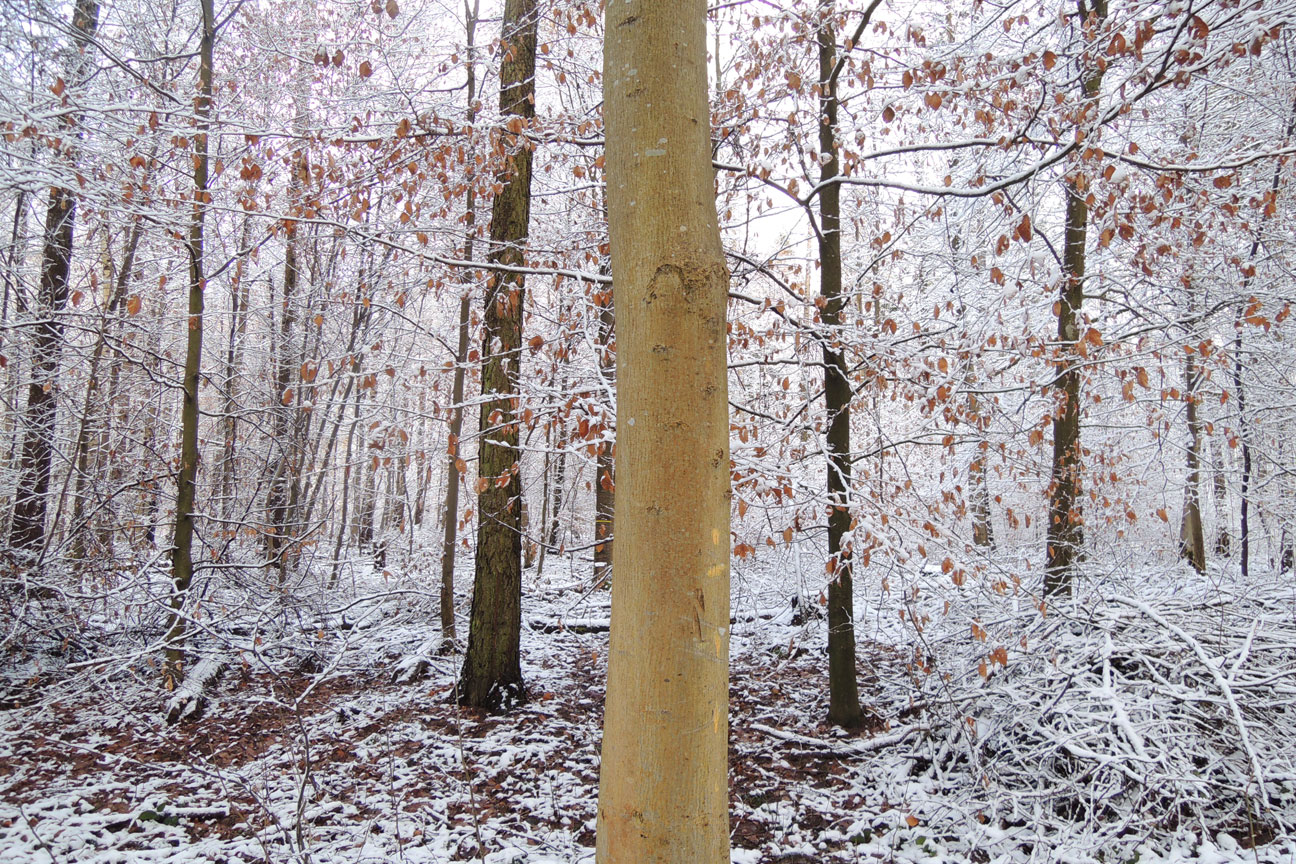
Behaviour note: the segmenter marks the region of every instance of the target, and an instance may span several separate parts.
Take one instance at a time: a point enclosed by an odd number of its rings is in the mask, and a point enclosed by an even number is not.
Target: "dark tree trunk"
[[[273,470],[267,501],[266,555],[268,563],[278,571],[278,580],[283,583],[292,562],[297,533],[293,511],[294,490],[299,488],[297,469],[300,460],[298,406],[302,396],[293,386],[297,363],[291,349],[295,319],[295,302],[299,279],[297,224],[291,222],[286,229],[285,255],[278,335],[275,345],[275,386],[271,408],[274,416],[272,447],[274,447]],[[301,208],[302,187],[308,171],[305,153],[300,151],[293,155],[289,191],[289,214],[294,216]]]
[[[838,109],[835,86],[836,49],[834,21],[835,9],[832,1],[821,3],[817,38],[821,87],[819,137],[821,172],[819,247],[823,325],[822,348],[825,371],[825,407],[828,426],[826,438],[827,460],[829,585],[828,598],[829,723],[846,728],[858,727],[862,720],[856,673],[856,651],[853,618],[853,564],[849,538],[852,520],[850,507],[851,467],[850,407],[853,395],[845,355],[839,341],[843,306],[840,216],[840,186],[834,182],[840,171],[835,137]]]
[[[457,538],[458,507],[461,478],[459,450],[463,423],[464,376],[467,359],[471,315],[469,297],[466,292],[460,299],[459,330],[453,385],[445,498],[443,506],[444,533],[442,543],[440,597],[440,622],[443,643],[452,643],[456,636],[454,613],[454,592],[455,550]]]
[[[467,285],[460,300],[458,335],[453,382],[444,507],[439,606],[442,646],[452,645],[456,637],[456,625],[454,611],[454,585],[459,493],[462,479],[460,466],[465,464],[459,454],[463,422],[463,406],[466,366],[469,347],[471,310]],[[477,0],[473,0],[472,7],[465,2],[468,68],[467,79],[468,120],[471,125],[476,119],[475,35],[479,6]],[[469,261],[473,260],[476,225],[475,192],[470,184],[466,200],[466,230],[463,259]],[[465,284],[472,279],[472,273],[465,273]]]
[[[467,652],[456,694],[461,704],[504,711],[526,699],[520,666],[521,593],[521,487],[517,401],[524,301],[524,277],[495,270],[490,277],[485,298],[479,464],[479,522],[474,587]],[[513,153],[500,191],[492,204],[489,262],[513,266],[524,263],[522,248],[528,235],[532,156],[530,142],[520,135],[500,131],[506,148]],[[538,18],[535,0],[506,0],[502,28],[501,113],[527,122],[534,116],[536,39]]]
[[[193,142],[194,187],[191,222],[187,244],[190,274],[188,297],[187,342],[184,372],[180,463],[177,473],[177,492],[172,557],[174,589],[165,644],[164,685],[173,691],[183,679],[185,619],[183,610],[193,573],[192,545],[194,530],[194,507],[199,458],[198,441],[199,399],[205,282],[204,269],[204,224],[208,195],[208,132],[212,96],[214,27],[213,0],[199,0],[202,18],[200,32],[199,95],[195,101],[195,131]]]
[[[96,408],[95,404],[100,392],[100,366],[107,343],[107,332],[111,320],[117,312],[130,284],[143,225],[142,219],[137,216],[133,219],[126,240],[122,264],[116,275],[100,324],[90,362],[86,396],[76,443],[75,471],[76,477],[70,530],[73,537],[73,559],[82,560],[86,555],[86,541],[91,531],[85,517],[86,487],[92,472],[92,450],[101,449],[105,444],[111,428],[111,398],[101,400],[102,408]],[[101,457],[95,456],[95,468],[100,464]],[[114,388],[109,387],[109,398]]]
[[[1054,388],[1059,398],[1053,422],[1053,452],[1046,537],[1045,593],[1050,596],[1070,596],[1073,590],[1074,572],[1084,540],[1083,519],[1080,511],[1081,491],[1081,364],[1078,355],[1084,336],[1082,332],[1088,210],[1082,174],[1064,181],[1066,204],[1062,282],[1057,308],[1057,378]],[[1090,104],[1098,98],[1103,75],[1104,66],[1086,70],[1082,85],[1082,99]],[[1090,10],[1082,0],[1079,4],[1081,14],[1094,14],[1100,27],[1107,14],[1106,0],[1095,0]]]
[[[46,215],[38,297],[35,311],[41,318],[36,322],[19,481],[15,495],[10,530],[10,547],[33,556],[39,552],[45,541],[45,524],[54,447],[58,369],[63,339],[63,328],[59,316],[67,301],[75,226],[76,198],[70,188],[54,187],[50,192]],[[74,45],[83,52],[97,29],[99,6],[92,0],[77,0],[73,13]],[[66,131],[71,135],[76,122],[75,116],[66,122]]]
[[[615,442],[603,440],[598,443],[596,452],[594,585],[607,588],[611,585],[615,494]],[[596,344],[599,352],[598,369],[607,393],[615,393],[615,315],[612,290],[608,289],[596,292],[595,303],[598,309],[598,318]]]

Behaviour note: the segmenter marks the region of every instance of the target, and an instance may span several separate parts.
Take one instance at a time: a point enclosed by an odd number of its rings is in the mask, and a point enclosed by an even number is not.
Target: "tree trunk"
[[[821,266],[821,319],[823,323],[822,349],[825,372],[825,392],[828,513],[828,546],[829,566],[828,605],[829,723],[846,728],[856,728],[863,721],[857,687],[853,600],[852,550],[849,539],[851,524],[851,458],[850,413],[852,392],[845,355],[840,343],[843,298],[840,217],[840,185],[835,182],[839,172],[835,133],[838,109],[834,71],[836,64],[834,2],[822,2],[817,36],[821,94],[820,99],[819,148],[821,165],[820,218],[818,249]]]
[[[1186,455],[1188,473],[1185,489],[1185,500],[1180,529],[1180,554],[1199,574],[1205,571],[1206,561],[1205,544],[1200,505],[1200,466],[1204,429],[1198,413],[1198,406],[1202,377],[1194,352],[1196,347],[1190,339],[1186,346],[1185,365],[1185,385],[1186,417],[1189,439]]]
[[[470,296],[467,285],[473,278],[472,273],[464,273],[465,288],[460,300],[455,366],[453,379],[445,489],[439,606],[440,624],[443,648],[452,645],[456,637],[456,627],[454,611],[454,584],[459,492],[462,479],[461,466],[467,467],[458,453],[462,434],[465,376],[469,345],[471,318]],[[471,7],[465,0],[467,48],[467,115],[470,126],[476,119],[475,32],[479,9],[479,0],[473,0]],[[475,190],[470,183],[466,196],[464,261],[473,261],[476,225]]]
[[[968,393],[968,415],[977,430],[978,439],[975,454],[969,468],[969,493],[972,499],[973,531],[973,544],[979,547],[992,550],[995,544],[991,512],[991,499],[988,480],[987,461],[989,454],[989,444],[985,436],[989,421],[982,410],[980,397],[973,393]],[[966,381],[972,385],[975,379],[970,374]]]
[[[282,296],[280,309],[278,335],[274,345],[275,383],[271,408],[274,417],[272,438],[273,470],[266,507],[267,522],[266,539],[267,562],[277,570],[279,583],[284,582],[292,562],[296,528],[291,501],[293,488],[298,485],[295,468],[300,458],[298,443],[299,426],[297,419],[301,395],[293,385],[298,364],[291,350],[295,320],[294,304],[299,280],[297,224],[289,218],[286,233]],[[301,209],[302,188],[309,171],[304,151],[299,150],[292,155],[288,208],[290,217],[296,216]]]
[[[1250,511],[1250,488],[1252,477],[1252,465],[1249,423],[1244,375],[1245,366],[1244,355],[1244,308],[1240,305],[1235,325],[1234,358],[1232,374],[1239,421],[1238,437],[1240,441],[1241,459],[1241,473],[1239,493],[1240,505],[1240,518],[1239,525],[1240,569],[1242,577],[1246,578],[1249,573],[1250,541],[1249,521]]]
[[[471,315],[469,297],[466,291],[460,299],[459,329],[452,397],[445,498],[443,508],[444,529],[441,562],[440,607],[440,623],[443,643],[452,643],[456,637],[454,613],[454,582],[459,492],[461,478],[459,449],[462,431],[465,366],[467,359]]]
[[[569,441],[566,420],[560,417],[554,417],[553,478],[547,489],[549,496],[547,515],[547,521],[543,520],[541,528],[543,542],[552,550],[559,550],[560,520],[566,477],[567,448]],[[566,385],[565,374],[558,385],[558,392],[562,393]]]
[[[1225,457],[1219,436],[1211,436],[1212,470],[1212,486],[1216,536],[1214,549],[1217,556],[1223,558],[1229,555],[1231,547],[1231,541],[1227,503],[1227,486],[1225,474]]]
[[[246,337],[250,292],[249,280],[245,274],[245,260],[241,257],[236,264],[230,287],[230,326],[225,364],[224,385],[224,412],[223,416],[224,440],[221,463],[221,512],[226,532],[231,534],[231,540],[237,529],[234,520],[235,493],[237,480],[238,391],[244,341]],[[240,250],[249,248],[251,219],[244,217]]]
[[[545,424],[545,450],[542,471],[541,496],[542,508],[540,518],[539,540],[537,544],[539,548],[536,573],[537,577],[543,574],[547,553],[549,546],[544,528],[549,522],[548,514],[549,510],[552,456],[552,431],[557,419],[556,417]]]
[[[520,666],[521,592],[521,485],[517,403],[525,287],[523,276],[494,270],[489,279],[485,298],[479,464],[479,518],[474,588],[467,651],[456,694],[460,703],[499,712],[521,703],[526,699]],[[518,266],[524,263],[523,250],[529,227],[532,156],[531,143],[520,134],[501,132],[505,147],[513,152],[503,185],[492,204],[489,263]],[[538,19],[536,0],[506,0],[502,27],[501,115],[517,118],[525,127],[534,116],[536,39]]]
[[[73,537],[72,558],[83,561],[87,552],[86,541],[90,533],[90,526],[85,524],[86,485],[91,473],[91,451],[105,446],[111,425],[111,399],[103,399],[101,409],[94,404],[100,392],[100,366],[107,343],[107,330],[121,303],[130,284],[144,221],[137,215],[132,221],[125,243],[122,263],[110,288],[96,337],[89,368],[86,397],[78,432],[75,453],[76,478],[70,529]],[[101,461],[101,456],[95,459],[96,465]]]
[[[615,490],[615,443],[604,440],[596,444],[595,522],[594,581],[595,586],[610,587],[612,575]],[[611,289],[595,293],[595,304],[598,310],[596,345],[598,352],[598,369],[605,393],[615,393],[615,310]]]
[[[597,828],[598,864],[720,864],[729,862],[727,766],[728,704],[730,483],[725,322],[729,278],[719,236],[710,152],[706,57],[706,4],[701,0],[662,0],[640,4],[609,4],[606,14],[604,72],[608,209],[618,327],[618,485],[609,661]]]
[[[50,191],[43,245],[38,296],[35,312],[42,320],[36,321],[19,480],[14,499],[9,539],[11,548],[35,556],[44,544],[46,516],[54,447],[58,374],[63,338],[63,327],[59,316],[68,298],[77,199],[71,188],[53,187]],[[75,47],[83,52],[97,29],[99,6],[94,0],[77,0],[72,19]],[[62,124],[66,133],[73,137],[78,118],[74,115]]]
[[[1077,355],[1081,346],[1083,317],[1081,311],[1084,295],[1088,209],[1083,174],[1078,172],[1063,181],[1066,204],[1062,282],[1057,304],[1057,360],[1058,376],[1055,385],[1059,403],[1053,420],[1053,448],[1046,541],[1045,593],[1050,596],[1070,596],[1073,590],[1074,570],[1084,539],[1083,520],[1080,512],[1081,432],[1081,365]],[[1084,71],[1082,99],[1090,105],[1096,105],[1103,76],[1105,65]],[[1091,10],[1080,0],[1081,13],[1095,15],[1100,28],[1107,15],[1107,0],[1095,0]]]
[[[174,590],[170,602],[170,612],[165,643],[164,686],[173,691],[183,678],[185,619],[183,609],[193,574],[192,543],[194,531],[194,502],[199,459],[198,442],[199,400],[205,280],[204,271],[204,223],[208,200],[208,131],[213,88],[213,63],[214,23],[213,0],[200,0],[201,15],[199,67],[199,94],[195,101],[195,132],[193,139],[194,184],[192,217],[187,244],[190,274],[188,297],[187,342],[183,382],[181,453],[177,476],[177,492],[172,557]]]

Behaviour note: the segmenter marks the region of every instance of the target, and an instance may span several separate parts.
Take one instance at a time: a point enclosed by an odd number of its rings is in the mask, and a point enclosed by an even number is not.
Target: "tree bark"
[[[1045,593],[1050,596],[1070,596],[1073,589],[1074,571],[1084,539],[1083,518],[1080,512],[1081,432],[1081,365],[1078,353],[1081,345],[1088,212],[1083,174],[1078,172],[1063,181],[1066,204],[1062,282],[1057,304],[1057,365],[1059,372],[1055,386],[1059,402],[1053,420],[1053,449],[1046,542]],[[1106,65],[1086,69],[1082,83],[1082,100],[1095,106]],[[1081,16],[1094,15],[1100,28],[1107,15],[1107,0],[1095,0],[1090,8],[1081,0],[1078,4]]]
[[[596,841],[599,864],[728,864],[729,842],[727,775],[730,515],[731,506],[725,320],[729,279],[718,229],[710,151],[706,56],[706,4],[701,0],[660,0],[642,4],[609,4],[606,12],[604,70],[607,183],[615,301],[618,317],[618,485],[609,661]]]
[[[977,431],[976,451],[969,467],[969,493],[972,499],[973,545],[986,549],[993,549],[995,544],[991,511],[991,499],[988,480],[987,461],[989,454],[989,443],[985,436],[988,420],[982,409],[981,399],[974,393],[968,393],[968,415]],[[975,377],[969,373],[966,379],[968,386],[975,383]]]
[[[292,506],[293,490],[300,487],[296,469],[300,459],[298,408],[302,395],[293,386],[299,364],[291,349],[295,319],[295,302],[299,278],[297,225],[294,218],[301,210],[302,189],[309,170],[304,150],[300,149],[292,155],[288,190],[288,208],[282,294],[277,338],[274,345],[275,385],[271,407],[274,420],[271,445],[273,449],[272,475],[266,504],[267,528],[265,537],[267,562],[277,570],[279,583],[284,582],[292,562],[297,530]]]
[[[615,443],[603,440],[596,445],[595,524],[594,536],[595,540],[593,577],[595,586],[610,587],[612,575],[615,492]],[[615,315],[612,291],[604,290],[595,294],[595,305],[598,310],[596,345],[598,352],[598,369],[605,393],[615,393]]]
[[[1180,554],[1199,574],[1204,573],[1206,565],[1205,541],[1200,506],[1200,467],[1204,429],[1198,411],[1199,394],[1202,380],[1202,374],[1198,365],[1195,352],[1196,347],[1191,340],[1185,346],[1185,385],[1186,419],[1189,438],[1186,456],[1188,474],[1185,487],[1185,499],[1180,528]]]
[[[1229,555],[1231,547],[1231,539],[1227,503],[1228,498],[1225,471],[1225,456],[1218,436],[1211,436],[1212,486],[1216,536],[1214,548],[1216,555],[1222,558]]]
[[[143,221],[137,214],[132,220],[125,243],[122,262],[110,289],[101,318],[89,367],[86,397],[78,432],[75,451],[75,482],[70,530],[73,538],[72,557],[80,561],[86,557],[87,549],[86,541],[90,533],[90,526],[85,523],[86,486],[91,473],[91,451],[104,447],[111,428],[112,388],[109,388],[109,398],[101,401],[102,407],[97,409],[95,402],[100,392],[100,365],[107,346],[107,333],[111,320],[116,314],[130,284],[135,265],[135,259],[142,233]],[[101,457],[94,460],[97,468]]]
[[[853,607],[853,572],[850,539],[851,456],[850,415],[852,393],[846,358],[840,342],[843,299],[840,217],[840,185],[835,182],[839,172],[836,137],[838,108],[836,85],[835,3],[830,0],[819,5],[820,20],[817,33],[820,86],[819,148],[821,167],[820,177],[818,250],[820,259],[821,319],[823,323],[822,350],[825,373],[825,393],[828,512],[828,605],[829,723],[846,728],[857,728],[863,719],[858,695]]]
[[[236,264],[234,274],[230,282],[230,324],[225,362],[223,423],[224,438],[221,465],[221,513],[226,532],[232,539],[238,528],[234,525],[235,505],[234,499],[237,480],[237,453],[239,380],[244,343],[246,339],[248,312],[250,304],[250,281],[245,274],[245,259],[241,257]],[[249,248],[251,219],[244,217],[240,250]]]
[[[187,340],[184,370],[180,464],[177,473],[177,491],[172,556],[174,590],[172,594],[166,640],[163,684],[169,690],[174,690],[183,678],[185,620],[183,608],[193,575],[192,543],[194,531],[194,505],[199,458],[198,441],[199,399],[205,282],[204,269],[204,223],[208,200],[208,135],[213,86],[214,13],[212,0],[200,0],[201,15],[199,64],[199,94],[195,100],[195,124],[193,166],[194,187],[191,221],[187,243],[190,275],[188,297]]]
[[[460,299],[458,333],[452,389],[452,401],[449,432],[443,522],[439,608],[442,645],[446,647],[453,645],[456,635],[454,608],[454,584],[459,492],[462,479],[460,467],[463,463],[459,453],[463,422],[463,403],[471,319],[471,308],[467,284]],[[470,125],[476,121],[475,31],[479,10],[479,1],[473,0],[471,5],[465,0],[467,55],[467,117]],[[466,227],[463,260],[473,261],[476,226],[476,206],[474,185],[469,183],[465,205]],[[463,282],[468,283],[473,278],[471,273],[465,273]]]
[[[77,199],[71,188],[51,187],[47,209],[36,312],[41,318],[36,323],[19,480],[14,499],[9,538],[11,549],[35,556],[44,544],[46,515],[54,446],[58,370],[63,340],[63,327],[59,316],[68,298]],[[74,46],[83,53],[97,30],[99,7],[95,0],[77,0],[72,18]],[[63,128],[70,136],[78,121],[75,116],[64,121]]]
[[[523,275],[492,271],[485,296],[479,464],[479,517],[474,585],[467,652],[457,689],[459,703],[494,711],[507,710],[527,699],[520,668],[522,539],[520,457],[517,406],[525,287]],[[532,155],[530,142],[517,132],[500,131],[505,148],[513,152],[503,186],[493,201],[488,259],[491,263],[517,267],[524,263],[523,249],[529,229]],[[506,0],[502,29],[501,114],[526,126],[534,116],[536,39],[538,19],[536,0]]]

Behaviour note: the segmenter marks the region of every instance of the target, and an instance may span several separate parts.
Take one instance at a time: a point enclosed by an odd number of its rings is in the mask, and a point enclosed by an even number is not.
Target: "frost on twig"
[[[1081,840],[1094,848],[1132,848],[1155,833],[1193,825],[1211,831],[1289,833],[1296,824],[1296,752],[1290,744],[1296,737],[1296,620],[1273,592],[1235,587],[1231,595],[1214,588],[1190,589],[1180,581],[1176,595],[1145,587],[1104,594],[1095,589],[1062,608],[1047,608],[995,596],[962,599],[948,616],[933,616],[922,637],[928,672],[915,676],[934,733],[915,741],[915,749],[926,749],[913,771],[946,788],[946,805],[983,818],[968,821],[969,841],[993,844],[994,826],[1021,826],[1045,850]],[[974,782],[950,782],[958,774]]]
[[[876,752],[901,743],[917,732],[925,731],[918,727],[905,727],[868,738],[846,742],[825,740],[782,730],[760,723],[751,723],[749,727],[770,737],[807,748],[842,755],[864,755]]]
[[[204,657],[190,670],[167,704],[165,715],[168,724],[175,724],[185,720],[198,719],[205,707],[206,701],[205,692],[219,677],[227,665],[222,657]]]

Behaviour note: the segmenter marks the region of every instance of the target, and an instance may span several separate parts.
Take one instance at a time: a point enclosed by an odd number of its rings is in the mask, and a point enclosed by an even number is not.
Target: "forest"
[[[842,862],[1274,864],[1296,860],[1296,23],[1293,0],[5,0],[0,23],[0,862],[799,864]]]

